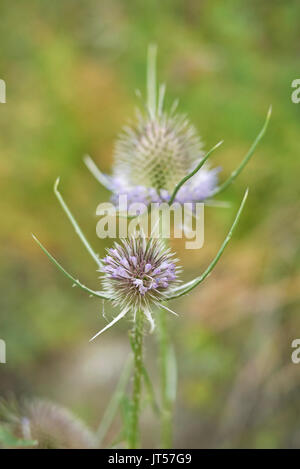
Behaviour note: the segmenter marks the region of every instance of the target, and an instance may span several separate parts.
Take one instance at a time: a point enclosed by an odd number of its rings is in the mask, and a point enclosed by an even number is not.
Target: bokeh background
[[[95,266],[76,236],[53,194],[53,181],[61,176],[61,190],[94,248],[103,256],[105,243],[97,238],[95,208],[110,196],[89,174],[82,161],[84,153],[92,155],[103,171],[110,172],[114,140],[123,124],[133,115],[137,100],[134,89],[145,91],[146,50],[150,42],[158,43],[158,79],[167,83],[167,104],[180,97],[179,109],[189,115],[206,144],[207,149],[223,138],[225,144],[213,155],[212,164],[222,166],[221,180],[225,179],[245,154],[262,125],[269,105],[274,105],[269,130],[248,167],[221,199],[230,202],[230,208],[206,207],[205,246],[197,252],[185,251],[181,245],[177,245],[188,280],[205,268],[223,240],[246,186],[250,186],[250,195],[239,226],[221,261],[209,279],[190,295],[172,306],[181,316],[167,318],[178,361],[178,396],[175,419],[175,448],[227,447],[300,447],[300,367],[291,362],[291,341],[300,336],[299,303],[299,175],[300,165],[299,120],[300,106],[291,102],[291,81],[299,77],[300,41],[300,4],[295,0],[255,0],[251,2],[190,0],[141,1],[101,0],[63,0],[18,2],[17,6],[6,0],[1,2],[0,42],[1,76],[7,83],[7,103],[0,105],[0,163],[1,185],[0,337],[7,342],[7,365],[0,365],[0,396],[36,396],[54,400],[70,408],[93,428],[97,427],[129,351],[127,331],[130,323],[124,321],[91,345],[87,340],[104,325],[101,303],[75,288],[50,263],[31,238],[31,232],[35,233],[70,272],[96,290],[99,283]],[[157,446],[157,420],[148,410],[142,420],[143,446]],[[155,337],[148,336],[146,346],[147,362],[157,391],[158,385]],[[110,432],[118,431],[117,420]]]

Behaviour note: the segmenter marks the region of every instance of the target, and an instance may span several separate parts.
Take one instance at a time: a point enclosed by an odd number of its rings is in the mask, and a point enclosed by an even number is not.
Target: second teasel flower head
[[[123,129],[115,145],[113,175],[104,175],[91,158],[87,154],[84,159],[86,165],[96,179],[112,193],[112,201],[116,206],[120,206],[120,196],[126,196],[128,205],[140,203],[147,207],[152,203],[167,203],[171,206],[174,201],[180,204],[193,203],[193,211],[197,202],[208,202],[217,195],[224,191],[238,176],[250,160],[259,142],[265,133],[271,116],[271,107],[270,107],[264,124],[249,150],[239,165],[223,183],[219,184],[220,167],[210,168],[207,161],[209,156],[222,142],[220,142],[204,155],[202,148],[203,144],[195,129],[186,116],[177,113],[175,104],[168,112],[164,108],[165,85],[160,86],[157,94],[156,71],[156,49],[153,45],[148,51],[147,84],[147,99],[143,109],[138,111],[136,120]]]
[[[113,180],[117,190],[126,190],[130,193],[134,187],[142,187],[148,189],[148,196],[154,198],[164,197],[164,193],[169,194],[173,191],[176,184],[190,171],[193,164],[199,160],[203,154],[201,150],[202,144],[195,129],[185,116],[179,115],[174,112],[168,113],[156,110],[154,115],[148,111],[138,113],[136,121],[129,127],[125,127],[115,145]]]
[[[123,239],[120,243],[115,243],[113,248],[108,249],[107,255],[102,261],[103,267],[101,269],[104,275],[102,279],[104,291],[111,297],[114,305],[121,309],[125,313],[132,312],[134,317],[138,311],[144,312],[151,324],[152,329],[154,325],[151,315],[151,308],[156,305],[159,306],[166,298],[168,294],[178,283],[178,279],[179,269],[174,255],[170,250],[166,248],[162,240],[156,239],[150,239],[148,240],[143,237],[132,237],[127,239]]]
[[[111,176],[103,175],[90,158],[86,157],[85,162],[96,178],[112,192],[112,200],[114,204],[118,205],[119,196],[127,195],[128,204],[137,203],[142,203],[147,206],[153,203],[169,202],[176,187],[199,163],[204,157],[203,144],[195,128],[186,116],[177,112],[175,103],[170,110],[165,110],[164,105],[165,86],[161,84],[157,93],[156,72],[156,47],[150,47],[148,53],[147,84],[147,98],[142,110],[138,110],[136,119],[124,128],[117,140],[115,145],[113,170]],[[218,184],[218,176],[219,168],[210,169],[206,161],[202,168],[178,192],[174,201],[182,204],[186,202],[203,202],[214,194]]]
[[[186,175],[190,173],[204,156],[202,149],[203,144],[196,130],[187,117],[176,112],[176,104],[169,112],[164,110],[164,100],[165,86],[160,86],[157,99],[156,92],[156,82],[155,61],[156,49],[150,47],[148,52],[147,103],[144,111],[138,111],[136,120],[129,126],[125,127],[115,145],[114,163],[113,174],[111,178],[112,189],[114,193],[113,200],[120,194],[126,194],[130,202],[142,202],[146,204],[153,202],[168,202],[176,186]],[[207,164],[186,185],[185,189],[178,192],[176,201],[180,203],[202,201],[211,196],[216,188],[218,181],[217,177],[218,169],[210,170]]]

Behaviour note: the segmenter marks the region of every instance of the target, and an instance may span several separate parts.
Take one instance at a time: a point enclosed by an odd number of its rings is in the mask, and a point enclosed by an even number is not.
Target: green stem
[[[173,403],[169,396],[168,387],[168,353],[170,345],[167,327],[166,312],[162,308],[159,312],[158,332],[159,344],[160,367],[161,381],[161,397],[162,401],[161,416],[161,448],[167,449],[172,447],[172,421]]]
[[[147,103],[149,112],[152,119],[154,119],[156,114],[156,61],[157,49],[156,45],[150,45],[148,48],[148,53],[147,76]]]
[[[143,314],[140,310],[136,315],[136,319],[131,335],[131,343],[134,359],[134,365],[133,388],[132,394],[131,415],[129,433],[129,449],[137,449],[139,442],[139,417],[141,405],[141,395],[143,371]]]

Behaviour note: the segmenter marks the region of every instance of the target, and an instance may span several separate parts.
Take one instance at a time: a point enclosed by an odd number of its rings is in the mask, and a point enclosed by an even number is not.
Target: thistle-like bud
[[[150,324],[152,331],[154,328],[154,322],[151,313],[152,306],[158,306],[163,307],[162,302],[167,299],[173,288],[179,283],[178,276],[180,270],[177,264],[178,260],[174,258],[174,254],[170,250],[166,248],[162,240],[158,239],[152,239],[147,240],[143,237],[132,237],[128,239],[124,239],[119,243],[115,243],[113,248],[108,249],[107,255],[102,261],[102,267],[100,270],[104,275],[102,278],[103,289],[106,294],[111,300],[114,306],[119,308],[121,312],[112,322],[94,336],[91,340],[103,332],[128,313],[131,313],[134,320],[137,312],[144,313]]]

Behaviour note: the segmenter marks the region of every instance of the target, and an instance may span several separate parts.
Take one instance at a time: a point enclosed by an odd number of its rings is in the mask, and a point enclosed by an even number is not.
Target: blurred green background
[[[205,268],[223,240],[246,186],[250,186],[250,195],[239,226],[221,261],[209,279],[190,295],[171,306],[180,314],[180,318],[169,317],[168,322],[179,362],[178,399],[175,420],[175,448],[221,447],[300,447],[300,367],[291,362],[291,341],[300,336],[299,303],[299,234],[300,106],[291,102],[291,81],[299,77],[300,42],[299,1],[255,0],[251,2],[178,0],[125,1],[117,0],[66,0],[11,2],[4,0],[1,4],[0,43],[0,76],[7,84],[7,104],[0,104],[1,246],[0,337],[7,342],[7,365],[0,364],[0,392],[2,396],[38,396],[52,399],[71,408],[93,428],[97,426],[129,350],[127,334],[129,323],[124,321],[90,345],[88,339],[103,326],[102,304],[74,288],[50,263],[30,237],[33,231],[67,269],[96,290],[99,282],[94,263],[83,248],[54,197],[52,187],[57,176],[61,177],[61,190],[93,246],[103,256],[105,243],[97,238],[95,208],[110,196],[89,174],[82,161],[84,153],[91,154],[103,171],[110,172],[114,141],[122,125],[133,115],[136,103],[135,89],[145,90],[146,51],[150,41],[158,44],[158,79],[167,83],[167,104],[180,97],[179,111],[187,112],[205,142],[206,150],[223,138],[225,144],[213,155],[212,164],[222,166],[221,180],[225,178],[245,154],[262,125],[269,105],[273,104],[273,114],[268,131],[250,164],[221,200],[231,201],[231,208],[206,207],[205,244],[199,252],[184,251],[183,245],[173,246],[179,251],[187,280]],[[144,446],[157,446],[157,420],[147,410],[142,421]],[[154,381],[158,385],[155,337],[147,337],[147,362]]]

